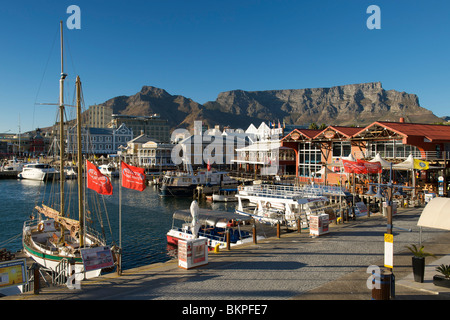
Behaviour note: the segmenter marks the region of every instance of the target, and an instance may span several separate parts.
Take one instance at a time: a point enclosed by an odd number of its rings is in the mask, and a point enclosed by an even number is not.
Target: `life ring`
[[[266,209],[270,209],[272,207],[270,202],[267,202],[266,205]]]
[[[39,232],[43,232],[44,230],[44,225],[42,222],[38,224],[37,228]]]

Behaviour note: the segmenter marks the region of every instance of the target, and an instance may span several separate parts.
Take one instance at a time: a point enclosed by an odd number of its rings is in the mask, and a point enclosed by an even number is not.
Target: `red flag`
[[[128,165],[122,161],[121,163],[122,185],[123,187],[132,189],[142,191],[146,188],[146,182],[145,184],[146,176],[143,168],[133,167],[135,166]]]
[[[87,188],[94,190],[100,194],[107,195],[112,195],[113,189],[110,179],[106,176],[102,174],[96,166],[87,160],[86,159],[87,173]]]
[[[367,173],[371,174],[382,173],[382,169],[381,164],[380,162],[370,162],[358,159],[357,162],[363,164],[365,167],[367,171]]]
[[[352,161],[346,160],[342,160],[344,168],[344,171],[347,173],[352,173],[363,174],[367,173],[367,170],[364,164]]]
[[[207,167],[207,171],[211,171],[211,167],[209,159],[208,158]]]

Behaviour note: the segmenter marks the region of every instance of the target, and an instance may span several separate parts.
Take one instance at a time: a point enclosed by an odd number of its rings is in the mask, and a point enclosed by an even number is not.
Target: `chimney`
[[[406,122],[405,121],[404,117],[400,117],[400,118],[399,122],[402,123]]]

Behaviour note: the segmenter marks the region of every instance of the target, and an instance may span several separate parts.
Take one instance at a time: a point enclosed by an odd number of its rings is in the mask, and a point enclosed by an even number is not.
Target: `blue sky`
[[[52,125],[56,117],[56,106],[36,106],[35,103],[54,103],[58,102],[59,64],[59,20],[68,20],[67,7],[74,4],[81,8],[81,30],[68,30],[65,26],[66,52],[65,72],[69,75],[66,84],[66,103],[72,103],[74,96],[74,82],[76,75],[80,75],[83,85],[85,106],[103,102],[115,96],[136,94],[144,84],[162,88],[174,95],[183,95],[200,103],[215,100],[220,92],[237,89],[255,90],[315,88],[357,83],[380,81],[386,90],[392,89],[417,94],[421,105],[439,116],[450,115],[450,39],[449,35],[450,1],[422,0],[362,0],[258,1],[254,0],[202,1],[155,0],[139,1],[85,1],[41,0],[37,1],[7,1],[0,6],[0,132],[17,132],[20,118],[21,132]],[[381,30],[369,30],[366,25],[368,5],[379,5],[381,12]]]

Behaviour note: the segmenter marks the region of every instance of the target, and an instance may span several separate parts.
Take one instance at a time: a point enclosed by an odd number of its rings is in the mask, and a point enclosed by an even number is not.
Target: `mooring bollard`
[[[230,250],[230,229],[228,229],[226,233],[226,240],[227,246],[227,250]]]
[[[280,224],[281,223],[277,222],[277,238],[280,238]]]
[[[256,244],[257,244],[257,239],[256,226],[257,225],[253,224],[252,232],[253,236],[253,243]]]
[[[32,270],[34,271],[34,294],[39,294],[40,286],[39,269],[39,265],[36,263],[35,262],[32,266]]]
[[[301,218],[298,218],[297,221],[297,227],[298,225],[297,232],[300,233],[301,233]]]

